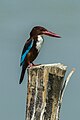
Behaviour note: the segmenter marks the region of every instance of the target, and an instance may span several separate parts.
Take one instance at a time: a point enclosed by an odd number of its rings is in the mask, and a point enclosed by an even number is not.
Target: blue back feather
[[[25,58],[29,52],[32,47],[33,43],[33,40],[32,40],[28,42],[27,42],[24,47],[21,57],[20,65],[22,65],[23,61],[24,63]]]

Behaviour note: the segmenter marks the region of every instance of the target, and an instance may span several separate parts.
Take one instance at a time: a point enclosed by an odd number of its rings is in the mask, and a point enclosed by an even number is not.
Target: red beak
[[[50,31],[43,31],[43,34],[46,35],[53,37],[60,38],[62,37],[57,34]]]

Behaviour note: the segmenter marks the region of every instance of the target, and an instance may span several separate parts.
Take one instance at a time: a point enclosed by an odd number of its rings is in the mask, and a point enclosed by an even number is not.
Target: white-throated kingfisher
[[[33,66],[34,65],[33,62],[35,60],[39,53],[43,43],[44,42],[43,35],[51,36],[52,37],[61,38],[58,34],[52,33],[54,32],[49,31],[43,27],[39,26],[35,26],[31,31],[30,33],[30,37],[26,42],[23,49],[21,57],[20,66],[22,66],[22,68],[19,84],[21,84],[22,83],[26,69],[28,66]]]

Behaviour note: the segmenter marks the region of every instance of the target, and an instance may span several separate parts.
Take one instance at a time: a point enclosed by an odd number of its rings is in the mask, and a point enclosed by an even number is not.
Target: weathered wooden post
[[[48,64],[36,66],[33,67],[28,69],[28,81],[27,94],[26,111],[26,120],[59,120],[60,109],[64,92],[68,82],[70,78],[74,71],[74,70],[71,71],[66,80],[64,80],[64,78],[67,68],[68,67],[63,65],[63,64],[58,63],[56,64]]]

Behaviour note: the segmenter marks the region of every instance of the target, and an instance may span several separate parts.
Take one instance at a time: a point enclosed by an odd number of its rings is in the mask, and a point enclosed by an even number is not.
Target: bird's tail
[[[25,73],[26,69],[25,65],[24,67],[23,65],[20,78],[19,84],[21,84],[24,78]]]

